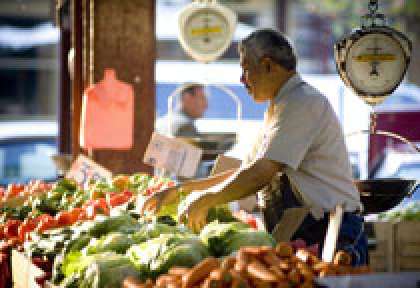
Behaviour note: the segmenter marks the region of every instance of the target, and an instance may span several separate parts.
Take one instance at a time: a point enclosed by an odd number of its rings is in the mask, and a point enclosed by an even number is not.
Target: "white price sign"
[[[143,159],[144,163],[154,167],[164,169],[177,175],[178,176],[189,177],[193,177],[195,174],[203,152],[201,149],[176,138],[170,138],[154,132],[147,148]]]

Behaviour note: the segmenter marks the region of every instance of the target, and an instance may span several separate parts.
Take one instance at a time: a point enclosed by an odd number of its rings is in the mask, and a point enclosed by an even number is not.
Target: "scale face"
[[[224,47],[226,40],[229,36],[229,24],[224,16],[214,10],[204,9],[192,15],[188,19],[184,27],[186,39],[185,40],[190,44],[190,48],[200,53],[209,54],[215,53]]]
[[[198,61],[205,62],[213,61],[220,57],[229,46],[231,42],[236,25],[236,15],[230,10],[214,1],[200,3],[194,2],[187,6],[181,13],[179,17],[179,39],[182,46],[191,57]]]
[[[395,40],[387,35],[378,33],[379,34],[369,34],[362,37],[351,46],[348,52],[347,61],[347,74],[351,82],[360,90],[371,95],[380,95],[389,91],[399,84],[406,68],[406,64],[404,52],[400,44]]]
[[[357,31],[336,44],[335,49],[335,54],[338,71],[341,77],[347,85],[351,87],[364,101],[371,105],[380,103],[390,94],[396,89],[403,79],[407,70],[410,58],[411,50],[411,44],[401,33],[388,27],[377,27]]]

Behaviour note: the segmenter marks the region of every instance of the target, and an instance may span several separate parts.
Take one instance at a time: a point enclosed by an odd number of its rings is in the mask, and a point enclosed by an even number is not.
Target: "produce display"
[[[239,287],[276,287],[280,288],[303,287],[314,287],[313,281],[315,277],[320,277],[332,275],[360,274],[370,272],[368,267],[360,267],[354,268],[350,266],[351,260],[350,255],[344,252],[337,253],[333,263],[326,263],[319,260],[314,254],[303,248],[295,250],[289,243],[279,243],[275,248],[268,246],[250,246],[240,248],[234,255],[221,258],[209,257],[203,260],[190,269],[183,266],[174,266],[168,270],[168,273],[160,275],[156,280],[150,279],[143,282],[133,276],[126,277],[122,286],[126,288],[177,287],[189,288],[198,287],[208,288]]]
[[[385,221],[420,221],[420,201],[413,201],[405,206],[405,207],[394,209],[391,211],[384,213],[379,214],[379,219]]]
[[[310,252],[312,248],[302,249],[305,245],[298,241],[292,245],[282,244],[275,247],[275,241],[268,233],[256,229],[255,220],[241,216],[244,223],[235,218],[226,206],[211,208],[207,217],[208,223],[198,235],[176,221],[177,206],[182,204],[182,192],[179,201],[163,208],[159,215],[139,215],[136,206],[150,195],[174,184],[170,179],[153,177],[144,174],[120,175],[110,180],[92,181],[85,190],[70,179],[62,179],[53,184],[44,184],[41,189],[30,189],[25,186],[5,190],[33,191],[26,192],[25,200],[20,206],[6,205],[13,199],[12,195],[5,197],[0,212],[0,265],[3,272],[0,278],[0,287],[10,279],[9,265],[10,249],[15,248],[24,253],[33,263],[44,271],[44,275],[35,280],[41,285],[48,281],[60,287],[119,287],[123,284],[128,287],[311,287],[313,278],[319,276],[366,272],[366,268],[350,268],[348,254],[338,254],[335,264],[322,263]]]

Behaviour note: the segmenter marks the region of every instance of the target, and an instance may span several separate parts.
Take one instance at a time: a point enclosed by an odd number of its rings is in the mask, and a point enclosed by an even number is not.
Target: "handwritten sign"
[[[164,169],[179,176],[186,177],[193,177],[195,174],[203,152],[201,149],[179,139],[167,137],[154,132],[147,148],[143,159],[144,163],[154,167]]]
[[[78,183],[83,186],[87,184],[91,180],[109,179],[112,178],[112,173],[108,170],[102,166],[98,164],[89,158],[83,155],[79,155],[77,159],[73,163],[70,169],[66,175],[66,178],[70,178],[75,180]]]

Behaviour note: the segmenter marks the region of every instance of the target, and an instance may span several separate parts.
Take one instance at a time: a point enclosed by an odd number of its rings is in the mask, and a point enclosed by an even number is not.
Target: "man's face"
[[[191,117],[195,119],[203,117],[204,114],[208,107],[208,103],[204,88],[198,87],[194,89],[194,93],[186,93],[183,97],[183,108],[186,113]]]
[[[265,86],[265,72],[261,70],[258,64],[249,57],[246,56],[246,53],[240,52],[240,64],[242,68],[241,82],[243,83],[247,90],[250,95],[251,95],[255,102],[263,102],[269,100],[269,95],[264,94]]]

